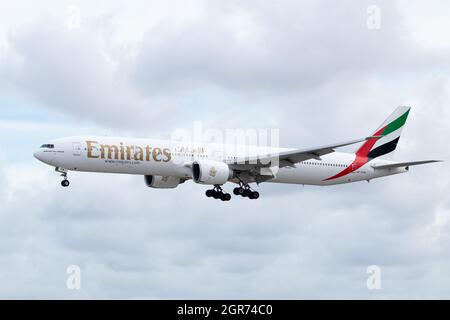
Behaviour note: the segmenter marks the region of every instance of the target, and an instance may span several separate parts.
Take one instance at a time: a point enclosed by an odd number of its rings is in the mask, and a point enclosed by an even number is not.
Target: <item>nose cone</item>
[[[43,161],[42,155],[42,151],[38,149],[39,150],[36,150],[33,154],[33,156],[37,159],[41,161]]]
[[[37,159],[44,163],[49,165],[53,165],[54,164],[55,154],[51,151],[49,149],[43,148],[41,148],[33,152],[33,156]]]

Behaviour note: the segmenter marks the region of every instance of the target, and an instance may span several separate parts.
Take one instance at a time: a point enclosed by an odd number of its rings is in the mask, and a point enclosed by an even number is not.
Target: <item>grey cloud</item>
[[[2,296],[24,296],[22,291],[29,292],[25,297],[132,297],[177,298],[283,297],[287,298],[316,297],[370,297],[370,292],[365,288],[366,266],[379,263],[386,277],[386,290],[378,294],[382,297],[444,296],[448,294],[445,283],[436,283],[434,277],[446,275],[439,269],[449,261],[443,258],[447,246],[433,240],[434,233],[425,233],[437,207],[449,210],[448,203],[443,196],[447,189],[427,190],[427,184],[417,184],[409,177],[391,184],[387,181],[321,189],[293,186],[287,195],[269,196],[282,186],[262,185],[263,196],[258,203],[237,199],[224,205],[204,198],[201,189],[190,182],[171,192],[147,189],[139,176],[73,174],[71,191],[59,188],[57,175],[49,172],[45,181],[29,181],[33,192],[22,191],[20,196],[5,202],[2,218],[3,245],[1,257],[4,274],[9,274],[8,279],[3,279]],[[65,268],[70,264],[79,264],[83,273],[83,289],[78,294],[65,289]],[[110,197],[119,186],[122,197]],[[426,281],[434,283],[434,290],[427,291]],[[448,235],[448,223],[441,228],[442,235]],[[95,207],[89,197],[102,205],[102,210]],[[13,279],[18,286],[14,289],[9,279]],[[14,246],[14,252],[9,251],[7,246]],[[20,223],[15,219],[25,215]],[[404,291],[408,287],[416,294]],[[30,287],[30,282],[40,285]],[[417,194],[428,201],[423,202]]]
[[[180,122],[173,117],[160,116],[166,114],[176,115],[186,122],[201,120],[212,126],[242,127],[242,122],[230,115],[237,113],[248,119],[249,125],[266,127],[274,124],[267,115],[276,115],[275,126],[286,126],[285,117],[305,118],[311,115],[310,109],[329,115],[328,119],[340,119],[355,108],[356,101],[366,102],[366,95],[376,81],[382,81],[386,77],[396,77],[403,72],[412,73],[443,66],[447,53],[425,50],[414,42],[402,24],[402,11],[392,2],[384,1],[378,4],[382,10],[382,26],[380,30],[368,30],[366,25],[368,1],[359,3],[347,2],[338,5],[329,1],[320,1],[313,5],[287,1],[280,4],[229,2],[215,5],[207,4],[199,17],[187,22],[164,20],[146,32],[141,43],[117,46],[110,39],[115,26],[111,17],[92,19],[79,30],[68,30],[63,23],[50,18],[14,31],[10,39],[11,53],[0,67],[5,70],[6,83],[14,85],[18,93],[36,101],[43,107],[93,123],[128,128],[138,133],[159,132],[180,126]],[[390,108],[401,102],[393,100]],[[377,105],[372,100],[366,107]]]
[[[23,95],[36,102],[43,107],[61,114],[74,115],[85,123],[119,123],[131,125],[138,119],[137,114],[150,120],[158,113],[150,108],[148,100],[140,99],[126,81],[127,75],[120,72],[116,66],[120,59],[103,35],[102,30],[94,29],[88,25],[83,29],[70,30],[66,28],[64,24],[52,18],[48,18],[44,21],[25,26],[15,31],[10,37],[11,52],[7,55],[2,64],[7,72],[2,76],[14,90],[8,93]]]
[[[186,89],[211,83],[234,90],[243,91],[253,90],[267,92],[290,90],[311,90],[333,80],[342,74],[361,79],[370,74],[429,65],[428,57],[434,56],[432,52],[426,52],[407,40],[407,33],[398,22],[402,20],[401,13],[391,1],[378,4],[383,11],[382,28],[374,32],[366,28],[368,1],[356,3],[348,1],[338,6],[330,1],[321,1],[307,7],[304,2],[287,2],[282,5],[265,4],[260,2],[250,4],[232,3],[219,8],[212,8],[198,20],[179,25],[167,20],[146,33],[136,63],[137,83],[148,93],[154,94],[161,90]],[[240,14],[245,14],[255,32],[242,39],[231,24],[233,17]]]

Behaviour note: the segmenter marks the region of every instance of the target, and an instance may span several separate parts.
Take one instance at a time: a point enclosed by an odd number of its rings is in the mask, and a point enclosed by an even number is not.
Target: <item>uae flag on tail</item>
[[[367,141],[357,150],[356,155],[360,157],[366,157],[371,159],[382,156],[395,150],[397,145],[403,128],[408,116],[411,107],[401,106],[396,109],[380,126],[373,135],[380,138],[375,139],[371,139]]]

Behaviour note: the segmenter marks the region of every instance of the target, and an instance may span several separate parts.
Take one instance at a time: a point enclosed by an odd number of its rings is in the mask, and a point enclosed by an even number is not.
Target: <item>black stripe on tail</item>
[[[368,157],[372,159],[389,153],[395,150],[400,138],[401,137],[397,137],[397,138],[374,149],[369,152]]]

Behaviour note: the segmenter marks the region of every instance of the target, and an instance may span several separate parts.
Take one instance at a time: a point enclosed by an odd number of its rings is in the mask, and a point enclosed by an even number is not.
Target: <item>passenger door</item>
[[[72,143],[73,147],[73,155],[76,156],[81,156],[82,150],[82,146],[80,142],[74,142]]]

